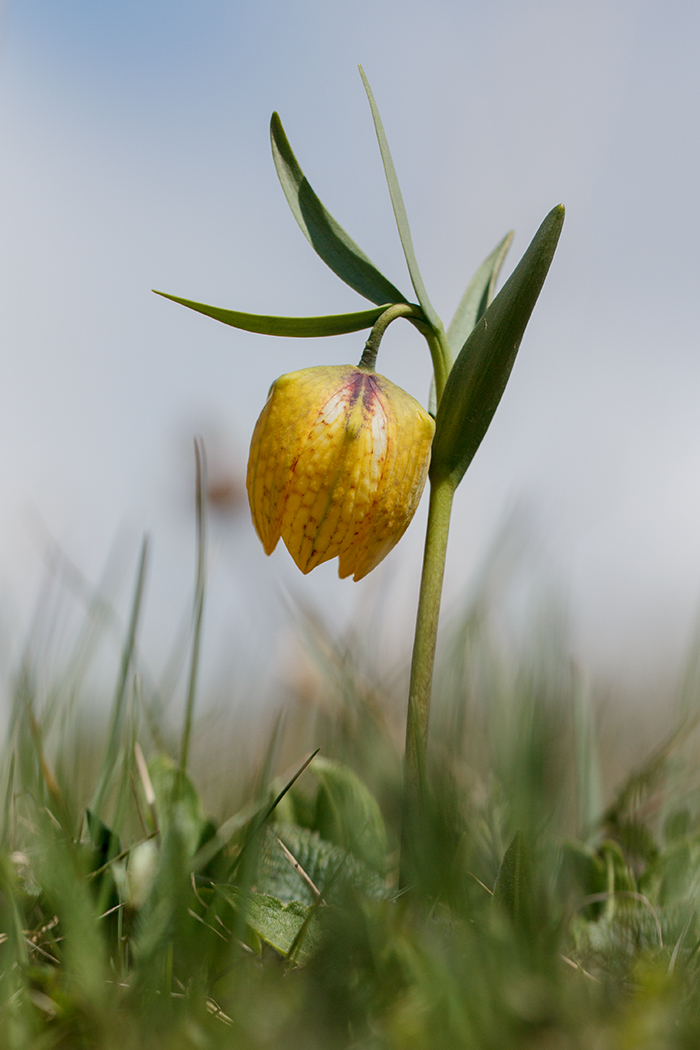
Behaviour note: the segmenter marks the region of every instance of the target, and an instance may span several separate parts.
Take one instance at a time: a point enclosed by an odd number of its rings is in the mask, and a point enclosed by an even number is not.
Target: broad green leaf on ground
[[[261,842],[259,862],[255,885],[259,892],[271,894],[285,902],[295,900],[311,905],[317,898],[311,886],[295,868],[279,845],[280,840],[320,893],[324,894],[324,889],[340,869],[340,874],[329,892],[329,903],[341,898],[350,886],[371,899],[383,899],[389,896],[384,881],[370,868],[343,848],[320,838],[318,833],[302,827],[286,824],[272,824],[266,829]]]
[[[652,908],[640,899],[628,898],[619,900],[613,917],[605,916],[595,922],[576,922],[572,928],[573,939],[572,954],[585,970],[594,974],[629,979],[633,973],[639,973],[639,959],[643,953],[647,955],[647,962],[667,948],[661,959],[664,975],[668,974],[671,948],[678,946],[679,964],[692,958],[698,935],[697,916],[685,907],[662,907]]]
[[[470,334],[450,372],[436,417],[436,430],[432,448],[431,475],[432,480],[449,480],[456,487],[474,456],[489,426],[507,383],[525,329],[544,282],[556,248],[564,218],[564,206],[557,206],[547,215],[517,267]]]
[[[521,832],[517,830],[503,858],[493,891],[493,903],[503,909],[517,925],[528,924],[532,915],[533,893],[532,862],[527,844]]]
[[[310,916],[311,908],[294,900],[286,904],[272,895],[254,892],[246,898],[246,922],[262,940],[284,956],[288,954],[303,928],[307,924],[304,934],[295,956],[300,961],[307,961],[315,952],[319,946],[322,938],[322,923],[318,916]],[[218,895],[235,909],[239,907],[240,895],[234,886],[218,885],[215,888]]]
[[[510,231],[484,261],[473,276],[459,304],[447,333],[448,339],[453,356],[458,355],[470,333],[492,301],[499,273],[513,238],[513,231]]]
[[[386,832],[383,819],[377,801],[362,780],[347,766],[342,763],[318,756],[311,769],[319,783],[316,804],[315,828],[322,838],[345,848],[377,872],[384,873],[386,861]]]
[[[379,317],[391,304],[387,303],[371,310],[335,315],[324,315],[304,317],[293,317],[252,314],[224,309],[193,301],[154,290],[159,295],[235,328],[260,334],[297,338],[323,337],[344,334],[371,328]]]
[[[204,816],[198,794],[187,775],[179,769],[167,755],[157,754],[148,762],[148,769],[156,798],[155,805],[159,828],[162,836],[166,836],[172,826],[176,825],[188,857],[194,856],[207,823]]]
[[[361,66],[359,68],[370,106],[397,226],[412,283],[419,303],[430,325],[438,331],[442,328],[441,322],[429,299],[418,265],[416,258],[404,203],[379,111],[368,81]]]
[[[272,113],[270,129],[273,157],[279,179],[294,217],[313,248],[330,269],[347,284],[364,297],[377,304],[407,302],[403,295],[377,268],[327,210],[316,195],[300,167],[288,141],[278,114]]]

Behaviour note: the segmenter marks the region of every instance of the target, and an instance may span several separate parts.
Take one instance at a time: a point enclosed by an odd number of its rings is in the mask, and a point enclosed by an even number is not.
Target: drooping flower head
[[[299,569],[304,573],[337,556],[339,560],[339,576],[360,579],[376,567],[403,535],[417,508],[427,476],[435,421],[410,395],[378,373],[350,365],[309,368],[281,376],[274,384],[253,433],[247,475],[247,487],[254,525],[268,555],[273,552],[281,536]]]

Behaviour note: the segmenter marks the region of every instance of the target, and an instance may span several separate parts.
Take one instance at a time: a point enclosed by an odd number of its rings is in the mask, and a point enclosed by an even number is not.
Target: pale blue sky
[[[210,2],[6,0],[0,27],[0,304],[4,380],[0,387],[0,581],[11,608],[25,609],[40,572],[35,508],[77,563],[95,576],[119,527],[133,537],[148,528],[156,544],[147,629],[155,649],[186,603],[191,569],[189,435],[219,433],[220,454],[244,463],[248,437],[271,380],[285,370],[358,359],[363,336],[327,341],[279,341],[237,333],[151,296],[151,287],[229,307],[261,312],[306,313],[361,308],[361,300],[323,267],[298,232],[275,178],[266,131],[271,110],[278,109],[303,167],[327,206],[399,287],[409,289],[356,63],[362,61],[376,94],[399,172],[423,274],[436,306],[447,322],[472,271],[509,227],[517,231],[508,271],[551,206],[562,201],[568,210],[561,246],[498,414],[458,497],[448,579],[452,599],[467,584],[496,526],[516,499],[531,507],[554,571],[573,595],[581,657],[599,667],[650,668],[659,649],[678,654],[700,591],[700,321],[699,204],[700,7],[687,2],[389,2]],[[261,638],[281,581],[346,618],[380,584],[337,582],[333,565],[302,579],[281,549],[267,562],[243,516],[230,526],[217,526],[208,632],[211,661],[244,612],[247,645]],[[425,401],[428,357],[408,326],[395,325],[384,345],[378,368]],[[385,566],[395,600],[394,639],[408,622],[419,572],[421,530],[418,520]]]

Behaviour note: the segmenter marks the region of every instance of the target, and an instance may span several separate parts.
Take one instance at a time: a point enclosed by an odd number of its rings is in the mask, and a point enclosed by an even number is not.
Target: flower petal
[[[306,574],[317,565],[339,556],[339,576],[353,575],[357,581],[374,568],[403,535],[417,507],[427,476],[434,422],[412,397],[383,377],[348,365],[310,368],[283,376],[274,383],[253,434],[247,482],[254,525],[267,553],[271,553],[281,536],[299,569]]]

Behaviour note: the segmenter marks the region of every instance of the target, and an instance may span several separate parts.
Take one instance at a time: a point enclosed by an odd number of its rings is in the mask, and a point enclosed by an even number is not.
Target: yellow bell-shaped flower
[[[339,576],[360,579],[376,567],[403,535],[417,508],[427,477],[435,421],[410,395],[379,374],[349,365],[309,368],[281,376],[274,384],[253,433],[247,475],[247,487],[254,525],[268,556],[282,537],[298,568],[305,574],[323,562],[339,556]]]

